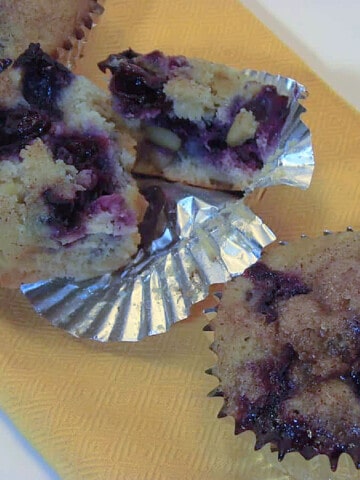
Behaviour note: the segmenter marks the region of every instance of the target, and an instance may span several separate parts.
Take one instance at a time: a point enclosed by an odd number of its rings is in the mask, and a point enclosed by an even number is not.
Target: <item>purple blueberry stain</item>
[[[238,146],[233,147],[229,147],[226,141],[227,134],[232,122],[224,123],[215,118],[211,121],[203,121],[196,123],[189,120],[175,117],[165,116],[160,116],[152,121],[152,124],[173,131],[181,140],[183,149],[189,156],[196,156],[204,158],[210,163],[217,165],[221,164],[233,167],[238,167],[241,165],[253,171],[261,169],[264,163],[261,157],[260,151],[255,139],[251,139]],[[173,151],[168,153],[174,155]]]
[[[39,44],[32,43],[24,53],[20,55],[14,63],[14,68],[21,68],[22,72],[22,92],[24,97],[33,108],[39,109],[49,113],[54,117],[58,117],[61,115],[57,103],[60,94],[63,89],[69,86],[74,76],[67,68],[42,51]]]
[[[243,275],[252,282],[254,286],[254,290],[249,293],[249,298],[256,298],[256,307],[259,312],[264,315],[268,323],[275,321],[278,317],[277,308],[277,302],[280,300],[286,300],[296,295],[307,294],[312,290],[294,273],[283,272],[270,269],[269,267],[262,262],[258,262],[246,269]]]
[[[122,195],[118,193],[113,193],[108,195],[102,195],[90,204],[88,210],[90,215],[96,215],[102,213],[107,213],[111,215],[117,225],[114,225],[114,233],[120,235],[122,231],[122,227],[131,227],[137,224],[136,212],[130,210],[126,205],[126,201]]]
[[[12,62],[12,59],[8,58],[2,58],[4,59],[0,59],[0,73],[7,69],[7,68],[11,66]]]
[[[20,151],[24,147],[37,137],[42,137],[47,134],[51,127],[51,120],[47,113],[42,111],[37,111],[23,106],[19,106],[11,109],[0,109],[0,159],[4,159],[9,155],[17,155]]]
[[[250,401],[245,395],[241,395],[238,400],[238,406],[237,413],[235,417],[236,434],[246,430],[252,430],[256,433],[258,443],[262,444],[266,443],[264,436],[268,437],[278,435],[279,426],[278,421],[278,415],[281,403],[292,395],[294,388],[290,378],[288,372],[293,362],[297,360],[297,356],[291,345],[285,345],[278,357],[268,357],[258,361],[253,364],[247,364],[247,371],[251,372],[252,377],[261,382],[263,394],[254,400]]]
[[[48,144],[55,158],[63,160],[66,164],[74,166],[80,172],[78,175],[86,187],[85,190],[76,191],[72,199],[68,199],[52,188],[45,190],[43,194],[44,201],[50,211],[46,223],[53,228],[55,237],[60,237],[72,232],[83,228],[83,220],[85,215],[95,215],[107,211],[119,225],[117,231],[121,232],[121,225],[132,225],[136,224],[136,218],[125,205],[125,200],[115,192],[116,186],[114,182],[115,175],[113,163],[109,156],[110,141],[107,137],[99,135],[75,134],[71,135],[59,135],[48,140]]]
[[[163,87],[169,77],[172,68],[181,64],[181,57],[167,57],[157,50],[145,56],[140,55],[130,49],[117,55],[111,55],[104,61],[98,64],[100,69],[104,72],[109,69],[112,74],[110,85],[110,90],[116,98],[119,111],[125,118],[135,118],[144,119],[155,118],[164,113],[168,112],[171,107],[171,102],[167,101],[163,91]]]
[[[256,121],[260,122],[266,126],[273,126],[279,130],[281,129],[285,121],[289,111],[288,104],[288,97],[280,95],[278,93],[275,86],[265,85],[249,102],[245,103],[243,107],[254,114]]]
[[[97,173],[98,175],[103,176],[102,180],[106,189],[110,188],[109,183],[111,183],[108,172],[111,163],[108,157],[108,151],[110,144],[108,137],[100,135],[94,135],[91,133],[86,133],[80,134],[76,133],[72,134],[55,135],[49,139],[49,145],[53,153],[55,158],[59,158],[69,165],[73,165],[79,171],[90,169]]]
[[[176,207],[176,203],[172,200],[168,198],[161,187],[155,185],[140,188],[140,192],[148,202],[148,206],[143,219],[139,226],[139,232],[141,236],[141,245],[144,250],[150,253],[156,241],[156,252],[161,248],[166,248],[178,241],[179,237]]]
[[[170,129],[181,139],[183,151],[187,154],[205,158],[210,163],[228,168],[237,167],[254,171],[262,169],[267,156],[274,150],[289,112],[288,97],[279,95],[274,86],[265,85],[254,98],[247,102],[239,96],[235,97],[220,119],[215,116],[211,119],[202,119],[196,122],[178,118],[174,115],[172,101],[167,99],[163,91],[164,84],[171,78],[173,69],[190,65],[184,56],[166,56],[161,52],[155,51],[143,56],[130,49],[117,55],[111,55],[104,61],[98,64],[102,71],[109,69],[112,75],[110,82],[110,90],[113,95],[115,108],[127,119],[141,119],[144,125],[154,125]],[[260,124],[253,139],[249,140],[238,146],[229,146],[226,141],[227,134],[236,116],[242,108],[252,112],[255,118]],[[169,151],[169,157],[177,157],[176,153]],[[148,148],[159,148],[154,145]]]

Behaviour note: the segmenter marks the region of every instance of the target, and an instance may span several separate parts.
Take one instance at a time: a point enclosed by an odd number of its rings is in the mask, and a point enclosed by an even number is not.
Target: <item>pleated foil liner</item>
[[[22,290],[37,312],[49,320],[54,326],[62,328],[74,336],[103,341],[137,341],[146,336],[164,333],[175,323],[189,316],[192,305],[206,298],[211,284],[224,283],[240,273],[260,256],[262,248],[274,240],[275,236],[266,225],[247,208],[241,199],[229,194],[155,180],[143,180],[140,187],[154,208],[154,215],[143,225],[144,237],[150,232],[157,232],[154,238],[146,239],[145,244],[129,267],[124,270],[87,281],[76,282],[66,279],[52,279],[22,286]]]
[[[281,184],[299,187],[305,190],[309,186],[315,165],[311,134],[307,126],[302,120],[301,116],[307,109],[299,102],[307,98],[308,94],[305,86],[290,78],[250,69],[247,69],[242,72],[249,77],[249,79],[259,82],[265,85],[272,85],[276,87],[279,94],[289,96],[289,113],[279,139],[279,146],[267,162],[266,171],[265,175],[256,176],[254,181],[249,188],[249,192],[259,187],[264,187]]]

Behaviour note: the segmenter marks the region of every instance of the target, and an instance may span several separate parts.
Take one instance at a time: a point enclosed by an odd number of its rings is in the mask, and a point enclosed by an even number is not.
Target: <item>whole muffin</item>
[[[303,239],[286,245],[266,250],[261,259],[235,280],[227,285],[216,316],[209,326],[216,334],[212,348],[218,357],[218,365],[211,371],[221,379],[217,393],[224,396],[224,405],[218,416],[233,416],[235,420],[235,434],[251,429],[256,435],[256,449],[270,442],[279,453],[279,460],[288,452],[297,451],[307,459],[319,454],[327,454],[334,471],[341,453],[345,452],[351,455],[358,469],[360,464],[360,233],[350,231],[312,239]]]

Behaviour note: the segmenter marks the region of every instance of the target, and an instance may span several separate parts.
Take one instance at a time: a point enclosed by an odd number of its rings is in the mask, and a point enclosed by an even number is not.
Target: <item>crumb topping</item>
[[[235,417],[235,433],[253,429],[257,438],[257,449],[269,442],[276,446],[280,460],[288,452],[299,451],[307,460],[318,454],[327,454],[334,471],[341,453],[346,452],[351,455],[356,466],[360,466],[360,299],[360,233],[347,232],[313,240],[305,239],[265,253],[262,260],[246,270],[243,275],[228,285],[219,309],[218,316],[212,323],[215,334],[214,350],[219,358],[218,370],[225,402],[221,414]]]

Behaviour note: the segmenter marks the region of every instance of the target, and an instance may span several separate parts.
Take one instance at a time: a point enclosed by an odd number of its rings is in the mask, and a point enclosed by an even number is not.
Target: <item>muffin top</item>
[[[215,333],[215,341],[212,348],[218,356],[216,374],[220,379],[220,391],[225,400],[220,416],[232,415],[235,419],[235,434],[249,429],[255,432],[257,438],[256,449],[270,442],[278,451],[280,460],[288,452],[299,451],[307,460],[318,454],[326,454],[335,471],[340,453],[346,452],[351,455],[356,466],[360,465],[360,232],[346,232],[312,239],[305,239],[267,251],[259,261],[247,269],[243,275],[227,286],[219,308],[217,318],[210,324]]]

